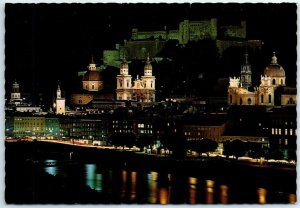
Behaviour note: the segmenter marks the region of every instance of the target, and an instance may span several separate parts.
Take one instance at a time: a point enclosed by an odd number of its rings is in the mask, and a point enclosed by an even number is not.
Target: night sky
[[[16,79],[20,84],[22,92],[41,92],[50,97],[57,87],[57,80],[61,80],[62,85],[67,91],[71,89],[66,83],[71,83],[77,79],[77,72],[86,69],[92,54],[97,64],[101,62],[103,49],[113,49],[116,43],[123,43],[124,39],[129,39],[131,35],[131,28],[136,27],[140,30],[163,30],[165,25],[170,29],[178,29],[179,22],[185,19],[194,20],[203,20],[218,17],[218,24],[239,24],[241,20],[247,20],[248,39],[261,39],[273,50],[277,51],[279,63],[288,71],[296,71],[296,45],[297,41],[296,32],[296,4],[286,3],[288,4],[6,4],[5,9],[5,60],[6,68],[5,75],[7,92],[10,92],[11,83]],[[272,54],[267,58],[265,65],[269,64]]]

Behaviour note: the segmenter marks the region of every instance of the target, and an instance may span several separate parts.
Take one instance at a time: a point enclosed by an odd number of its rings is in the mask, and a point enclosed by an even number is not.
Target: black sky
[[[98,63],[102,57],[102,49],[112,49],[117,42],[122,43],[125,39],[129,39],[132,27],[136,27],[142,30],[162,30],[165,25],[170,29],[178,29],[179,22],[185,19],[196,20],[202,20],[217,17],[220,24],[237,24],[242,20],[247,20],[248,39],[262,39],[281,55],[279,59],[281,64],[290,66],[290,70],[296,70],[296,46],[297,42],[296,31],[296,4],[287,3],[283,4],[205,4],[6,4],[5,9],[5,38],[6,90],[10,92],[10,86],[14,79],[18,81],[25,92],[39,91],[48,93],[54,91],[57,84],[56,80],[66,83],[76,78],[77,71],[85,70],[92,54]],[[269,64],[269,58],[265,64]]]

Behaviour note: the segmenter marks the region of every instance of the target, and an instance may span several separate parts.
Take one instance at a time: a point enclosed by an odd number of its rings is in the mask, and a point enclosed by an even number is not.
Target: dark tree
[[[149,146],[150,144],[151,150],[152,153],[152,146],[154,143],[156,139],[155,138],[155,137],[147,135],[144,135],[140,136],[138,139],[137,137],[136,146],[138,147],[142,150],[143,148]]]
[[[242,156],[245,155],[246,150],[244,141],[239,140],[235,140],[231,141],[228,141],[224,142],[224,154],[227,156],[233,155],[237,158]]]
[[[110,136],[109,140],[112,145],[119,146],[123,146],[123,150],[125,146],[130,147],[132,147],[136,142],[136,136],[132,133],[115,133]]]
[[[212,152],[215,151],[218,145],[217,142],[214,141],[210,139],[202,139],[200,140],[195,140],[188,142],[188,145],[189,149],[193,150],[199,153],[207,153],[207,156],[209,156],[208,152]]]

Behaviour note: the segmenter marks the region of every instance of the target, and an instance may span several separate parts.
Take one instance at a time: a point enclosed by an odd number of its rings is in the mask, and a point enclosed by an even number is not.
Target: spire
[[[274,50],[272,60],[271,59],[271,64],[277,64],[277,58],[275,52]]]
[[[150,59],[149,54],[148,52],[147,59],[146,63],[149,64],[150,64]]]
[[[248,52],[246,50],[246,53],[244,55],[244,64],[247,65],[249,64],[248,59]]]
[[[94,58],[92,54],[91,59],[91,64],[94,64]]]
[[[126,57],[124,54],[122,59],[123,63],[126,63],[127,62]]]
[[[57,94],[57,98],[60,99],[61,97],[60,83],[59,79],[58,81]]]

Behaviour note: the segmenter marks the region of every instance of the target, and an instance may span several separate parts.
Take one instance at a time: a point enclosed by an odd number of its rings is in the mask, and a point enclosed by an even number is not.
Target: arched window
[[[240,98],[240,105],[242,105],[243,101],[242,103],[242,98]]]
[[[122,80],[119,80],[119,84],[121,88],[122,86]]]
[[[230,95],[230,104],[232,104],[232,95]]]
[[[248,98],[247,101],[248,105],[252,104],[251,103],[251,98]]]
[[[261,98],[261,103],[265,102],[264,101],[264,97],[262,93]]]
[[[272,83],[274,86],[276,82],[275,83],[275,79],[274,80],[273,78]]]
[[[283,85],[283,79],[281,79],[281,85]]]
[[[127,80],[127,87],[129,87],[129,80]]]
[[[94,89],[94,84],[92,84],[92,89]]]
[[[271,96],[270,93],[268,97],[269,103],[271,103],[271,99],[272,101]]]
[[[151,88],[153,88],[153,81],[151,81]]]

